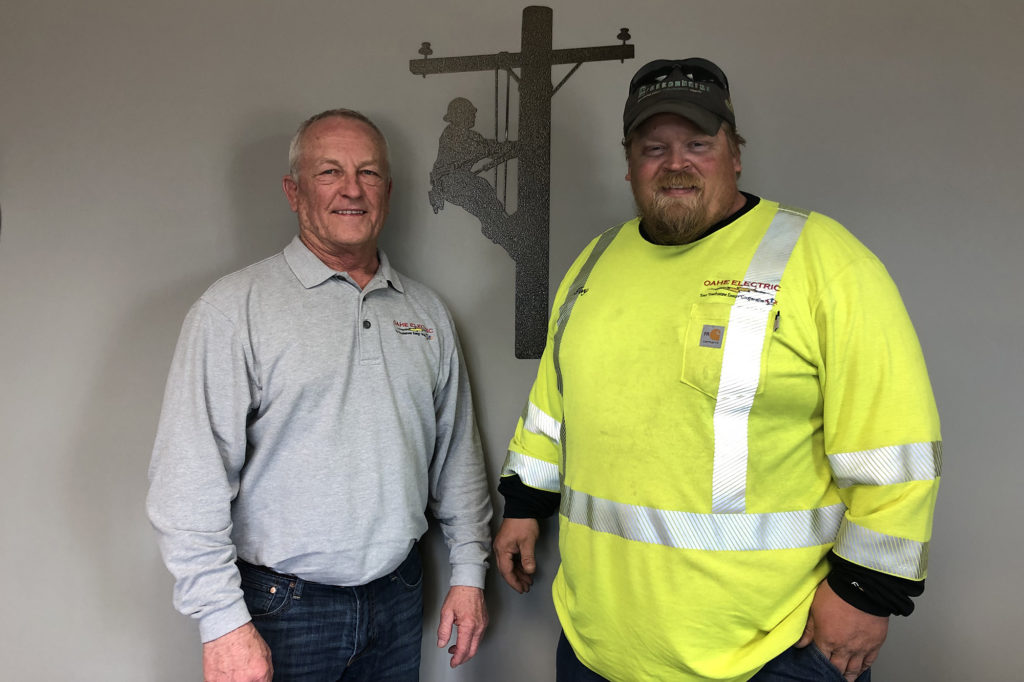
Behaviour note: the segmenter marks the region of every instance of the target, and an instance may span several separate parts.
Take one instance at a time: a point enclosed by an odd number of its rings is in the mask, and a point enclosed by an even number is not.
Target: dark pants
[[[563,631],[559,639],[556,655],[556,682],[607,682],[606,678],[602,677],[585,666],[579,661],[565,636]]]
[[[752,678],[749,682],[843,682],[843,676],[812,643],[807,647],[800,649],[792,647],[770,661]],[[607,682],[606,679],[586,667],[579,661],[566,638],[563,632],[559,640],[556,657],[556,682]],[[857,682],[871,682],[870,669],[857,678]]]
[[[395,571],[364,586],[338,587],[306,581],[238,561],[244,597],[255,627],[270,647],[275,682],[335,682],[339,681],[412,682],[418,681],[422,632],[422,566],[418,548],[414,546],[412,552]]]
[[[749,682],[844,682],[844,676],[813,643],[803,648],[791,647],[769,662],[752,678]],[[869,668],[857,678],[856,682],[870,682],[871,672]]]

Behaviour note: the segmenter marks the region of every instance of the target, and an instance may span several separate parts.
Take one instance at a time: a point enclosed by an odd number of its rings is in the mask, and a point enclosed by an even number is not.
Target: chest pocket
[[[681,382],[716,400],[719,396],[724,353],[729,334],[729,323],[733,305],[721,303],[694,303],[692,307],[686,325],[678,328],[678,339],[681,346],[682,359]],[[761,394],[765,389],[767,370],[767,359],[771,341],[771,324],[769,324],[756,368],[757,376],[755,395]],[[748,378],[743,383],[749,386],[752,378]],[[755,371],[754,364],[750,363],[751,371]]]

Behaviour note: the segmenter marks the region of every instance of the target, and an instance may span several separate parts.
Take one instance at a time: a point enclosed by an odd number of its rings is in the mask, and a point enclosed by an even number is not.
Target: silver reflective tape
[[[829,456],[829,461],[837,486],[843,488],[858,485],[882,486],[908,482],[933,480],[941,475],[941,441],[934,441],[891,446],[864,451],[834,454]]]
[[[768,321],[780,281],[793,249],[802,231],[808,214],[793,209],[780,207],[757,248],[744,278],[749,285],[739,292],[731,309],[722,356],[720,381],[713,418],[715,445],[712,488],[712,513],[743,513],[745,509],[749,415],[759,383],[761,358]]]
[[[557,389],[560,397],[564,395],[560,358],[560,347],[565,328],[575,303],[598,260],[622,229],[624,224],[605,231],[600,237],[570,285],[565,299],[559,309],[559,314],[555,333],[553,338],[552,359],[556,375]],[[566,465],[566,436],[565,417],[564,413],[560,428],[558,441],[561,445],[561,468],[564,472]]]
[[[595,531],[613,534],[628,540],[683,549],[714,551],[748,551],[789,549],[825,545],[833,542],[846,509],[843,503],[816,509],[758,514],[705,514],[658,509],[620,503],[592,496],[566,487],[562,492],[560,513],[571,522],[585,526]]]
[[[600,237],[570,285],[565,299],[560,307],[556,330],[553,341],[553,360],[556,372],[557,386],[560,395],[563,395],[563,385],[559,358],[561,340],[570,315],[577,299],[598,260],[619,233],[623,225],[605,231]]]
[[[560,443],[560,433],[561,425],[559,421],[544,412],[531,401],[528,404],[524,421],[524,427],[528,432],[546,436],[556,443]]]
[[[834,551],[843,558],[868,568],[910,579],[919,580],[924,578],[927,572],[928,552],[928,543],[887,535],[870,530],[847,521],[842,524],[835,541]]]
[[[524,484],[532,488],[558,493],[560,488],[558,469],[556,465],[523,454],[515,451],[509,450],[500,476],[518,475]]]

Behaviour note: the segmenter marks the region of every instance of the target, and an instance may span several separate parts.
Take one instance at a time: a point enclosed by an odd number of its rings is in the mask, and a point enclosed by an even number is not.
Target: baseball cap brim
[[[639,110],[626,131],[626,137],[630,134],[644,122],[654,116],[661,113],[671,113],[684,117],[691,121],[706,134],[713,136],[717,134],[721,126],[722,121],[720,117],[697,104],[675,100],[664,100],[654,101]]]

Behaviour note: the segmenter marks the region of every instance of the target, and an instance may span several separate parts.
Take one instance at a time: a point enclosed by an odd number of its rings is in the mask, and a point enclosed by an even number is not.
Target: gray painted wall
[[[489,73],[415,78],[406,67],[423,40],[432,40],[436,56],[518,50],[521,5],[474,0],[435,0],[431,3],[217,0],[5,3],[0,24],[0,457],[3,467],[0,524],[7,616],[0,624],[0,675],[9,680],[176,680],[200,678],[196,626],[170,608],[170,581],[143,511],[146,471],[167,367],[187,307],[217,277],[280,249],[296,229],[279,187],[290,131],[308,113],[341,104],[365,110],[389,132],[395,165],[394,201],[384,245],[401,270],[434,286],[447,300],[462,331],[491,478],[495,479],[537,363],[512,357],[512,261],[480,235],[477,221],[453,206],[435,217],[427,202],[428,176],[448,100],[462,94],[481,105],[479,129],[489,131],[493,80]],[[620,26],[630,27],[638,52],[634,62],[586,64],[557,95],[553,107],[551,275],[556,283],[578,250],[597,232],[632,215],[619,140],[623,88],[636,67],[653,58],[705,55],[723,64],[733,83],[740,130],[749,138],[742,184],[747,190],[828,213],[847,225],[885,261],[901,289],[923,343],[944,424],[946,460],[926,593],[912,618],[896,620],[876,669],[876,680],[1008,680],[1020,677],[1013,655],[1024,620],[1017,590],[1022,557],[1016,495],[1024,470],[1016,430],[1021,423],[1023,238],[1019,223],[1024,92],[1023,5],[1009,0],[967,3],[811,0],[686,2],[566,0],[555,7],[555,48],[613,44]],[[547,588],[556,565],[553,538],[547,536],[538,589],[521,598],[492,576],[489,597],[493,625],[477,659],[454,673],[430,641],[444,579],[436,569],[429,585],[424,680],[551,680],[556,627]],[[431,536],[428,564],[442,566],[440,542]]]

